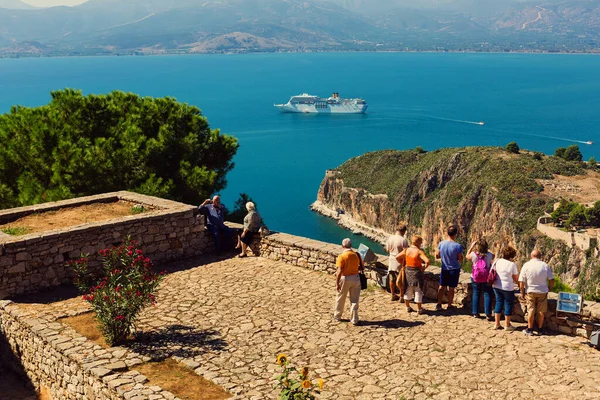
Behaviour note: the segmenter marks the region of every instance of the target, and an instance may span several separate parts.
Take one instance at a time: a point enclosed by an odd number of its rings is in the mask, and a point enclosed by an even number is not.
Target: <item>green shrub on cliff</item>
[[[67,89],[51,93],[52,99],[49,104],[35,108],[16,106],[0,118],[0,208],[12,207],[119,190],[129,190],[195,204],[224,187],[226,174],[233,166],[232,159],[238,147],[237,140],[210,128],[208,122],[197,107],[182,104],[171,98],[152,98],[116,91],[106,95],[83,96],[80,91]]]
[[[445,215],[463,215],[470,206],[477,206],[479,198],[490,195],[511,211],[507,217],[517,233],[526,233],[535,228],[537,219],[555,200],[541,194],[543,188],[535,179],[552,179],[555,173],[570,176],[584,173],[581,164],[554,157],[543,157],[538,160],[527,154],[508,154],[500,148],[484,147],[446,148],[422,154],[411,151],[387,150],[367,153],[348,161],[339,167],[345,186],[364,189],[373,194],[385,193],[413,226],[420,226],[427,210],[434,204],[443,204]],[[475,209],[468,212],[474,214]]]

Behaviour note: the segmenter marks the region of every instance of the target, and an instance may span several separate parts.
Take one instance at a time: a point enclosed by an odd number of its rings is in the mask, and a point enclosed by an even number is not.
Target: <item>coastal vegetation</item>
[[[391,233],[399,222],[410,224],[411,231],[420,233],[430,247],[445,237],[445,227],[451,224],[458,225],[460,234],[458,239],[465,247],[481,236],[487,238],[495,252],[505,245],[515,246],[518,250],[518,265],[525,263],[532,248],[538,247],[564,284],[563,288],[573,288],[591,300],[600,297],[600,264],[590,251],[586,252],[565,242],[549,238],[536,229],[538,218],[554,211],[554,204],[570,194],[559,182],[592,181],[598,180],[597,173],[588,170],[588,164],[577,159],[569,160],[559,156],[550,156],[521,149],[516,153],[517,143],[507,147],[476,147],[448,148],[425,152],[419,149],[401,151],[387,150],[366,153],[347,161],[326,177],[321,186],[319,199],[331,209],[341,209],[359,223]],[[555,216],[574,225],[583,226],[596,223],[599,202],[591,208],[564,200]]]
[[[409,223],[420,226],[425,210],[442,195],[446,207],[452,207],[454,212],[459,213],[458,207],[466,197],[473,196],[481,197],[486,191],[512,212],[507,216],[518,234],[528,234],[535,228],[538,217],[546,210],[550,210],[555,199],[541,194],[543,187],[536,179],[553,179],[554,174],[570,176],[585,173],[580,163],[570,162],[561,158],[544,156],[539,159],[530,153],[517,154],[494,147],[467,147],[459,149],[449,148],[422,153],[412,150],[404,151],[388,150],[368,153],[350,160],[338,168],[346,186],[361,188],[373,194],[384,193],[405,214],[411,217]],[[420,176],[432,169],[436,170],[445,166],[450,166],[449,170],[427,182],[426,192],[415,193],[414,188]]]
[[[0,203],[0,208],[8,208],[120,190],[128,190],[194,204],[226,186],[226,173],[233,168],[232,159],[238,148],[237,139],[210,128],[207,120],[197,107],[181,103],[170,97],[161,98],[141,97],[135,94],[115,91],[106,95],[83,95],[81,91],[67,89],[52,92],[50,104],[35,108],[14,106],[8,114],[0,115]]]

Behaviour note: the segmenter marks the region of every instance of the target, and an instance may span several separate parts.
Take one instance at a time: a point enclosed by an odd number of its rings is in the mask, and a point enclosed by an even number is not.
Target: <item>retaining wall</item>
[[[83,253],[91,254],[90,265],[91,269],[101,267],[95,254],[100,250],[119,243],[128,235],[139,242],[145,253],[157,264],[204,254],[212,245],[212,239],[205,234],[204,217],[195,215],[196,207],[176,202],[129,192],[117,192],[0,211],[0,223],[7,223],[29,214],[101,202],[105,203],[125,200],[135,204],[141,204],[151,207],[148,211],[138,214],[66,228],[19,236],[0,236],[0,299],[5,299],[15,295],[34,292],[46,287],[72,282],[72,271],[64,265],[70,259],[77,258]]]
[[[27,380],[39,391],[42,387],[48,390],[52,399],[77,400],[85,399],[128,400],[172,400],[176,398],[173,394],[157,386],[146,386],[147,378],[134,370],[128,371],[128,369],[149,359],[119,347],[105,349],[91,342],[70,328],[57,321],[55,317],[36,315],[25,310],[8,300],[0,301],[0,330],[4,337],[3,344],[0,348],[0,362],[18,374],[26,372]]]

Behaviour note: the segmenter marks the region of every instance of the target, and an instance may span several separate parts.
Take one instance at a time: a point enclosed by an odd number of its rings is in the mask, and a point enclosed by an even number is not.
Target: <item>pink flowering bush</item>
[[[75,272],[74,283],[83,294],[83,299],[91,304],[96,314],[100,329],[107,343],[112,346],[122,344],[135,330],[135,322],[140,312],[147,306],[155,303],[157,289],[164,273],[156,274],[153,270],[153,265],[150,259],[145,256],[135,241],[127,237],[122,245],[99,251],[103,266],[103,274],[95,276],[88,270],[88,255],[84,255],[79,259],[68,262]]]

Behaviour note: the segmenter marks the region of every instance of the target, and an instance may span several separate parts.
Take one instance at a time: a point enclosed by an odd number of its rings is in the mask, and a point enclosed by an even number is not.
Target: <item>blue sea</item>
[[[80,89],[85,93],[106,93],[116,89],[148,96],[170,96],[199,107],[207,117],[212,127],[237,137],[240,143],[234,170],[229,174],[227,188],[221,192],[224,203],[231,207],[241,192],[248,193],[254,200],[270,229],[336,243],[347,236],[381,250],[365,238],[352,236],[333,222],[308,210],[326,170],[364,152],[382,149],[406,149],[418,146],[431,150],[442,147],[484,145],[502,146],[514,140],[523,148],[552,154],[557,147],[578,143],[586,160],[591,156],[600,159],[600,57],[589,55],[399,53],[298,53],[293,54],[199,55],[187,56],[0,59],[0,112],[8,112],[12,105],[38,106],[50,101],[50,91],[67,87]],[[366,115],[300,115],[279,113],[272,104],[288,102],[289,96],[306,92],[324,97],[338,91],[341,97],[362,97],[368,101],[369,109]]]

